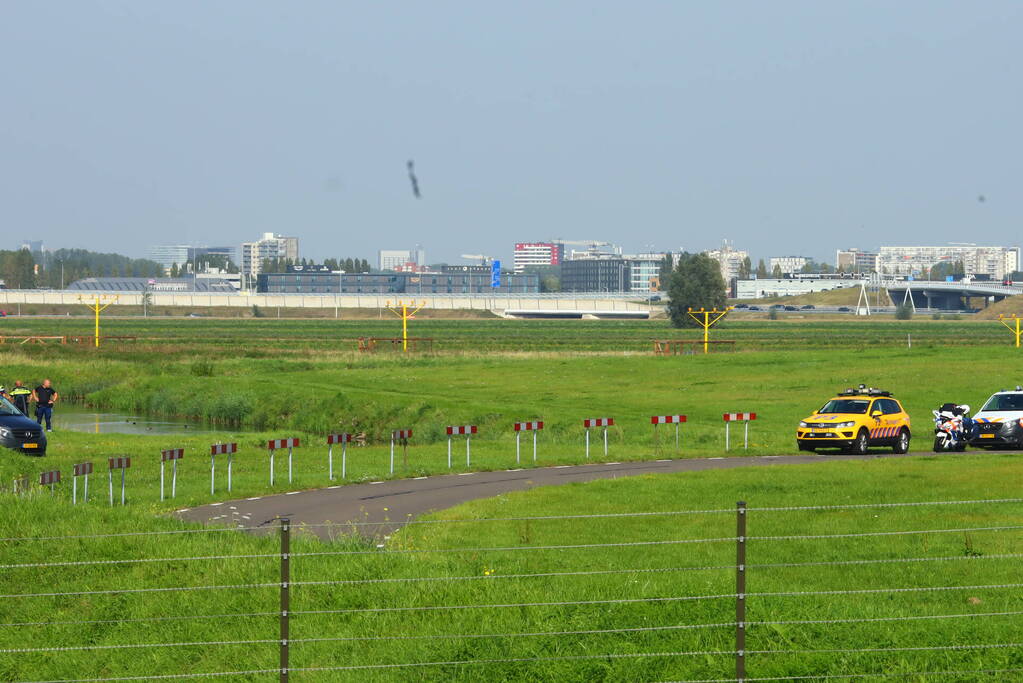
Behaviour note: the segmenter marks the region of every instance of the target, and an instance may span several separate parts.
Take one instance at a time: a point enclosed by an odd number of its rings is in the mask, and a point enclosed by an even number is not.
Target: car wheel
[[[869,437],[866,430],[861,430],[858,434],[851,448],[851,452],[858,455],[865,455],[868,453]]]
[[[910,441],[910,434],[904,427],[899,433],[896,443],[893,447],[893,452],[900,454],[904,454],[909,451]]]

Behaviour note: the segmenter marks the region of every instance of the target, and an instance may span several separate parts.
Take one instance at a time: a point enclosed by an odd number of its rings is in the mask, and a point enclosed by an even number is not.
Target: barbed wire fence
[[[64,559],[0,564],[6,618],[0,624],[0,659],[26,683],[223,678],[243,680],[317,680],[326,673],[356,679],[371,673],[406,678],[507,677],[527,666],[553,667],[565,677],[586,678],[620,665],[632,680],[702,683],[916,678],[1023,679],[1023,638],[1013,636],[1023,615],[1018,559],[1023,557],[1023,525],[982,523],[827,533],[749,534],[751,520],[795,514],[894,512],[914,506],[950,511],[1019,505],[1023,499],[1000,499],[756,508],[740,502],[735,508],[408,521],[406,529],[447,531],[475,524],[474,538],[498,542],[448,546],[416,545],[420,539],[385,538],[382,548],[370,543],[319,544],[300,532],[318,527],[352,531],[394,524],[387,521],[295,526],[286,518],[275,523],[276,549],[266,552]],[[84,586],[75,590],[48,589],[48,572],[155,566],[187,568],[197,582],[155,586]],[[237,666],[205,671],[152,670],[142,675],[124,675],[131,653],[173,650],[184,654],[238,647]],[[18,657],[80,655],[87,652],[114,655],[92,677],[27,679]],[[159,538],[175,533],[205,539],[204,547],[220,549],[225,534],[269,531],[261,526],[0,539],[6,544]],[[186,612],[156,605],[145,617],[121,613],[127,599],[155,600],[180,594],[231,595],[236,605],[260,605],[257,610]],[[614,537],[599,542],[539,543],[521,531],[536,523],[555,524],[610,522]],[[15,619],[28,601],[47,600],[63,605],[116,597],[104,619]],[[631,540],[626,524],[698,518],[721,535]],[[981,534],[998,537],[1003,552],[910,552],[903,540],[925,551],[939,544],[935,539]],[[161,627],[188,623],[187,631],[207,637],[170,640],[128,638],[139,625]],[[234,562],[248,563],[244,583],[205,583],[206,567]],[[971,638],[973,628],[956,631],[952,642],[938,625],[1004,623],[1005,639]],[[1003,580],[971,581],[969,572],[978,563],[1004,563]],[[796,544],[805,561],[756,562],[784,544]],[[558,581],[621,580],[577,595]],[[98,629],[129,626],[120,642],[89,642]],[[694,549],[712,549],[712,556],[735,560],[706,563],[678,562]],[[912,568],[938,566],[939,585],[921,584]],[[966,610],[931,600],[942,594],[970,594]],[[893,627],[921,625],[941,640],[926,640],[910,629],[900,641]],[[869,570],[876,584],[859,585],[845,571]],[[858,557],[850,543],[865,543],[878,556]],[[880,603],[839,603],[840,599],[877,597]],[[832,631],[850,625],[865,630],[843,636]],[[497,557],[504,558],[515,571],[496,571]],[[465,556],[485,569],[466,573]],[[986,665],[994,652],[1006,653],[995,666]],[[795,532],[801,529],[799,520],[781,523]],[[82,634],[81,642],[64,641],[68,634]],[[522,598],[508,600],[503,585]],[[30,642],[17,642],[31,628]],[[538,563],[537,554],[556,559]],[[518,543],[499,542],[511,534]],[[809,581],[797,572],[814,572]]]

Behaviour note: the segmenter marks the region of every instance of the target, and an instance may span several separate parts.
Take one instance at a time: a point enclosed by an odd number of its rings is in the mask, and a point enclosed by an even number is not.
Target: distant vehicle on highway
[[[748,310],[751,311],[758,311],[763,310],[758,306],[754,306],[749,306]]]
[[[192,318],[197,318],[204,317],[200,314],[196,313],[190,313],[186,316]]]
[[[661,301],[662,297],[659,295],[653,295],[647,298],[648,303],[649,302],[656,302]]]
[[[749,304],[741,303],[734,306],[735,309],[745,309],[749,308]]]
[[[840,312],[850,312],[851,309],[849,307],[843,306],[841,307],[839,307],[838,310]]]
[[[784,310],[789,311],[794,311],[798,310],[796,306],[790,305],[786,305],[785,307],[784,305]]]
[[[805,305],[804,305],[800,308],[803,310],[813,310],[816,308],[815,305],[809,304]]]

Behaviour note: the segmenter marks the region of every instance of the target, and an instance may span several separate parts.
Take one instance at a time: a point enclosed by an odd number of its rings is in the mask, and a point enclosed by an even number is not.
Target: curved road
[[[921,453],[900,456],[889,453],[872,453],[868,456],[836,455],[746,456],[603,463],[443,475],[338,486],[257,497],[211,504],[177,511],[181,518],[195,522],[271,528],[277,518],[289,517],[295,525],[333,523],[354,525],[346,528],[316,527],[310,529],[323,539],[357,529],[363,534],[372,536],[390,534],[405,522],[428,512],[448,508],[463,502],[536,487],[638,475],[725,469],[750,466],[805,464],[876,457],[907,457]]]

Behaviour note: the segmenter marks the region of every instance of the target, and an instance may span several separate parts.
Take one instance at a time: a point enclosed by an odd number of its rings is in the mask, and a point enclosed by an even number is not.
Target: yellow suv
[[[820,449],[835,448],[858,454],[866,454],[870,446],[890,447],[897,453],[906,453],[909,449],[911,435],[910,428],[910,418],[901,405],[890,393],[861,385],[856,389],[847,389],[828,401],[812,415],[800,422],[796,435],[798,448],[802,451],[813,451]]]

